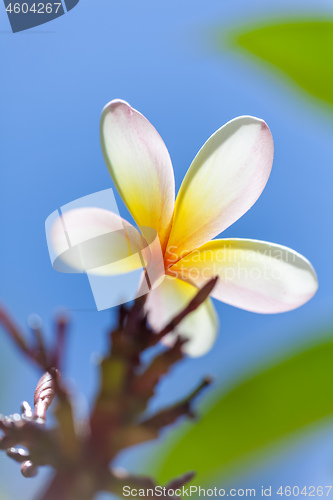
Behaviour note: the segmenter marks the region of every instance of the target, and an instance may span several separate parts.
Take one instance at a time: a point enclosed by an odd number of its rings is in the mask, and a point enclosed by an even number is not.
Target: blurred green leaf
[[[247,465],[274,444],[311,424],[333,414],[333,339],[292,355],[259,372],[230,389],[219,394],[214,405],[204,410],[198,422],[185,424],[167,444],[159,449],[152,465],[160,481],[164,483],[169,479],[189,470],[198,471],[193,484],[213,484],[214,480],[225,478],[228,473]]]
[[[282,71],[301,87],[312,95],[333,105],[333,20],[302,20],[293,20],[247,28],[240,32],[233,32],[230,39],[232,45],[242,48]]]

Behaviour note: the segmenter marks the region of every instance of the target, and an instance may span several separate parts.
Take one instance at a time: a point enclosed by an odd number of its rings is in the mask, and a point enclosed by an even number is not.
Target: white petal
[[[229,122],[211,136],[196,156],[182,183],[176,202],[173,225],[168,243],[168,260],[173,263],[181,256],[197,248],[219,234],[248,211],[259,197],[267,182],[271,169],[273,158],[273,140],[269,129],[264,121],[250,116],[243,116]]]
[[[305,257],[286,247],[270,243],[255,240],[239,239],[219,239],[209,242],[185,257],[168,270],[171,274],[197,286],[201,287],[215,275],[220,277],[211,295],[218,300],[249,311],[260,313],[277,313],[292,310],[302,305],[312,298],[318,287],[316,274],[311,264]]]
[[[101,142],[105,160],[112,178],[127,207],[138,225],[152,227],[158,232],[163,250],[169,233],[174,207],[175,193],[174,176],[170,157],[165,144],[156,130],[145,117],[125,102],[120,100],[113,100],[103,110],[101,121]]]

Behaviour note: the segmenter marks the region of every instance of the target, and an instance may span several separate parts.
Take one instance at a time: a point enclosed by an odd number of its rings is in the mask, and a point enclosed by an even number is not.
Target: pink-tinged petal
[[[255,240],[239,239],[218,239],[207,243],[186,256],[169,269],[170,274],[198,287],[202,287],[211,278],[218,275],[219,279],[212,293],[213,297],[228,304],[250,311],[260,313],[279,313],[294,309],[302,305],[312,298],[318,287],[316,273],[308,260],[296,252],[283,246]]]
[[[149,293],[145,306],[148,313],[148,319],[150,324],[156,331],[160,331],[176,315],[182,311],[199,290],[195,287],[182,281],[166,276],[160,285]],[[201,356],[211,349],[215,341],[218,329],[218,322],[214,307],[209,297],[198,309],[186,317],[179,325],[174,332],[165,337],[164,342],[168,345],[172,345],[177,335],[180,335],[190,340],[184,345],[184,351],[189,355],[193,357]]]
[[[230,121],[211,136],[194,159],[185,177],[176,200],[173,225],[168,243],[168,252],[167,261],[174,262],[180,257],[197,248],[219,234],[248,211],[258,198],[265,186],[270,174],[273,158],[273,140],[269,129],[264,121],[250,116],[243,116]]]
[[[173,169],[169,154],[165,145],[159,134],[146,118],[127,103],[120,100],[113,100],[103,110],[101,121],[101,141],[104,157],[111,176],[119,192],[132,215],[138,225],[152,227],[158,232],[163,250],[169,233],[173,214],[175,195],[175,187]]]

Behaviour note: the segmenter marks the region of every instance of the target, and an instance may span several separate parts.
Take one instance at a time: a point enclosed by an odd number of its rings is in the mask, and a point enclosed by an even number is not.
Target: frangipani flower
[[[147,226],[157,230],[164,258],[165,277],[161,284],[150,292],[146,304],[151,325],[158,331],[191,300],[199,288],[218,274],[219,278],[211,296],[230,305],[258,313],[277,313],[294,309],[305,303],[315,294],[318,285],[315,272],[309,261],[291,249],[270,243],[246,239],[213,239],[248,211],[259,197],[269,179],[273,158],[273,140],[269,129],[264,121],[250,116],[239,117],[229,122],[213,134],[203,146],[193,161],[184,179],[175,202],[175,183],[172,165],[167,148],[158,133],[145,117],[122,100],[114,100],[107,105],[103,111],[101,122],[101,139],[104,156],[111,176],[126,205],[138,226]],[[216,313],[209,297],[200,307],[179,325],[178,332],[191,339],[185,347],[190,355],[201,355],[210,349],[214,342],[218,328]]]

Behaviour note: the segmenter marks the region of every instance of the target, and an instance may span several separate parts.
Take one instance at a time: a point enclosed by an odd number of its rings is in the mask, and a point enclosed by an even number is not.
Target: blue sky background
[[[103,106],[113,98],[124,98],[152,122],[165,141],[173,160],[177,189],[199,147],[216,129],[235,116],[249,114],[263,118],[270,126],[275,142],[275,159],[271,177],[260,199],[248,213],[225,232],[224,236],[257,238],[290,246],[311,260],[319,276],[320,288],[315,298],[299,310],[275,316],[256,315],[215,302],[221,322],[220,334],[214,349],[203,358],[185,361],[162,386],[155,406],[185,394],[203,374],[215,374],[221,386],[280,352],[315,335],[332,323],[332,215],[333,113],[325,110],[235,53],[217,51],[213,41],[214,29],[292,13],[333,15],[331,0],[236,0],[232,2],[187,0],[179,1],[82,0],[74,10],[51,23],[26,32],[11,34],[4,6],[0,4],[0,54],[1,76],[0,116],[0,207],[1,211],[0,282],[1,299],[23,327],[32,311],[40,315],[46,328],[50,330],[55,310],[59,305],[72,310],[72,325],[66,364],[66,374],[79,394],[78,407],[83,414],[95,387],[97,370],[92,354],[102,351],[112,312],[95,312],[92,294],[86,276],[58,274],[51,267],[45,239],[44,223],[47,216],[62,205],[78,198],[113,186],[102,156],[99,140],[99,118]],[[333,484],[333,429],[329,421],[324,426],[294,443],[293,448],[272,458],[252,476],[242,479],[248,485],[257,482],[288,484],[288,480],[299,483]],[[22,400],[32,398],[38,375],[2,335],[0,339],[1,408],[2,413],[16,413]],[[1,484],[10,499],[16,500],[22,492],[30,500],[40,483],[21,479],[17,465],[0,454]],[[119,462],[133,470],[144,448],[125,454]],[[116,194],[120,213],[126,218],[129,214]]]

